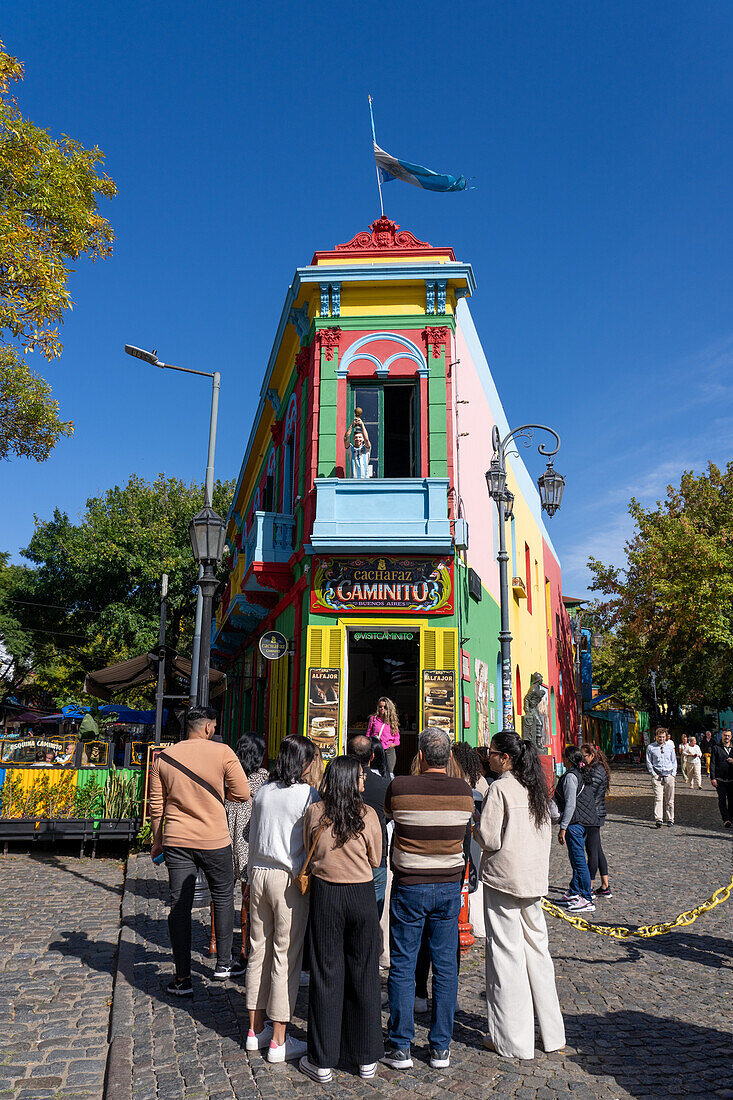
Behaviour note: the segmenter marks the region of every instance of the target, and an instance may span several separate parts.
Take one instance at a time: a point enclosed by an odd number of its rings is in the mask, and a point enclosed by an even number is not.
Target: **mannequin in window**
[[[351,450],[351,478],[365,479],[369,477],[369,465],[371,453],[371,443],[365,426],[360,415],[362,409],[358,408],[351,424],[344,435],[344,443],[346,448]]]

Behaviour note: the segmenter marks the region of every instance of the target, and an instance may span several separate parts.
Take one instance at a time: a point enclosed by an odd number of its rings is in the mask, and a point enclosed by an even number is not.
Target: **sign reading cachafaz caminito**
[[[389,613],[402,612],[425,614],[453,614],[453,559],[448,557],[408,558],[393,556],[377,556],[365,558],[314,558],[313,585],[311,596],[311,610],[315,612],[355,612],[372,611]]]

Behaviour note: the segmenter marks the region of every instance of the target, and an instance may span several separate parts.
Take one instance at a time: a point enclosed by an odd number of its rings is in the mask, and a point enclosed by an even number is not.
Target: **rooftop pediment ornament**
[[[383,216],[371,223],[371,231],[363,231],[357,234],[350,242],[336,246],[335,251],[358,250],[379,250],[424,248],[429,250],[432,246],[425,242],[421,241],[408,231],[400,231],[400,225]]]

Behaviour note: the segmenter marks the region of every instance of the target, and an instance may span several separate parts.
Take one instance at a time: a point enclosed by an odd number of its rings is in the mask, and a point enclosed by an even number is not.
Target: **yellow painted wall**
[[[516,697],[516,669],[519,665],[522,697],[528,692],[533,671],[541,672],[547,686],[549,679],[547,641],[547,620],[542,536],[534,518],[520,493],[509,468],[507,478],[508,486],[515,496],[513,512],[515,527],[516,561],[512,562],[511,524],[507,522],[507,548],[510,558],[508,565],[510,592],[510,627],[512,635],[512,692]],[[525,543],[529,546],[532,593],[532,613],[528,612],[528,599],[515,599],[511,592],[511,578],[516,575],[525,579]],[[523,701],[514,697],[515,719],[523,709]],[[517,722],[515,728],[521,729],[521,722]]]

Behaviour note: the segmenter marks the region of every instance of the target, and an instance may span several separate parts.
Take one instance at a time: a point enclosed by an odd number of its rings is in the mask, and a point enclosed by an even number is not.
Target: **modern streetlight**
[[[172,365],[159,360],[156,349],[150,352],[126,343],[124,352],[157,367],[212,378],[212,392],[208,452],[205,480],[205,505],[213,504],[214,464],[220,384],[220,372],[204,372]],[[197,701],[197,688],[200,650],[202,631],[203,595],[200,585],[203,575],[203,567],[199,567],[199,586],[196,606],[194,635],[192,650],[192,663],[189,702],[191,706],[195,706]]]
[[[218,583],[215,574],[215,568],[222,560],[225,541],[226,522],[213,510],[208,503],[189,523],[189,533],[194,557],[200,568],[199,590],[202,596],[201,642],[198,666],[197,697],[199,706],[207,706],[209,701],[209,678],[212,610],[213,596]]]
[[[506,548],[505,523],[512,516],[514,496],[506,487],[506,457],[511,451],[508,445],[522,439],[524,446],[531,446],[534,430],[546,431],[557,441],[554,450],[548,450],[542,445],[538,445],[538,452],[549,459],[546,470],[538,480],[538,485],[542,508],[551,516],[559,509],[565,484],[565,478],[555,471],[551,460],[560,448],[560,436],[552,429],[543,425],[527,424],[510,431],[502,441],[498,427],[494,425],[492,432],[493,454],[490,467],[485,476],[490,497],[497,502],[499,522],[499,551],[497,555],[500,571],[500,599],[501,629],[499,634],[502,666],[502,684],[503,730],[514,730],[512,690],[511,642],[512,637],[509,627],[509,602],[507,569],[508,555]]]

